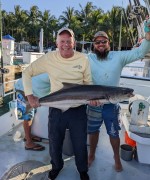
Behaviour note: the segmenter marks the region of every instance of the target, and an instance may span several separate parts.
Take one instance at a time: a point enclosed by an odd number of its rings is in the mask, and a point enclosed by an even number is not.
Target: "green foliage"
[[[31,45],[38,46],[39,40],[39,32],[42,27],[44,31],[44,46],[47,47],[54,43],[55,39],[54,34],[56,34],[59,28],[66,26],[74,30],[76,36],[76,40],[81,41],[83,40],[83,35],[85,41],[92,41],[93,34],[100,30],[105,31],[109,34],[111,44],[114,49],[118,47],[120,28],[121,17],[122,7],[112,7],[111,11],[105,13],[100,7],[94,6],[92,2],[88,2],[84,8],[79,3],[80,10],[76,10],[72,7],[68,7],[62,13],[58,19],[53,15],[52,15],[48,9],[43,12],[41,12],[37,6],[32,6],[29,11],[25,10],[22,10],[20,6],[18,5],[14,7],[14,12],[10,12],[2,11],[3,35],[9,34],[15,38],[17,42],[24,40],[29,41]],[[125,41],[129,38],[129,34],[128,29],[126,26],[125,18],[123,18],[122,25],[122,40]],[[137,31],[131,28],[131,32]],[[124,41],[122,44],[126,44]]]

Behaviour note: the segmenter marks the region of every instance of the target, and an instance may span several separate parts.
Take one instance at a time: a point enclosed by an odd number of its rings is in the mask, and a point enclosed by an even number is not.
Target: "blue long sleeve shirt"
[[[50,80],[48,74],[45,73],[32,77],[32,88],[33,94],[39,98],[43,97],[49,94],[50,94]],[[22,82],[22,78],[18,80],[15,85],[15,89],[18,90],[24,91],[23,83]]]
[[[142,44],[137,48],[131,49],[133,50],[121,51],[110,51],[106,59],[104,60],[98,60],[96,54],[92,53],[88,54],[88,58],[90,62],[91,69],[92,75],[93,84],[99,85],[118,86],[119,84],[120,77],[121,73],[122,70],[125,65],[135,61],[142,58],[149,52],[150,48],[150,41],[144,40],[143,40]]]

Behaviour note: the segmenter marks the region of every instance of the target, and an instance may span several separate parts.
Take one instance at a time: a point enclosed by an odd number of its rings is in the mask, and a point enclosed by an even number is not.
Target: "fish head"
[[[118,88],[118,90],[113,94],[108,97],[109,102],[113,103],[114,104],[127,100],[135,95],[133,93],[134,90],[130,88],[126,88],[120,87],[122,88]]]

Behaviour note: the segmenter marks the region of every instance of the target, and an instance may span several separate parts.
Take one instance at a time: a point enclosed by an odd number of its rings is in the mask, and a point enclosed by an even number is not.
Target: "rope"
[[[3,105],[3,98],[4,97],[0,96],[0,107],[4,106]]]

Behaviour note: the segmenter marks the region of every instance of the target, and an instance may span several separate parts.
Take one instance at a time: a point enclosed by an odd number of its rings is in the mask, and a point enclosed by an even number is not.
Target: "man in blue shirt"
[[[118,86],[122,69],[127,64],[142,58],[147,54],[150,49],[150,29],[145,35],[145,39],[139,47],[128,51],[110,51],[110,43],[108,35],[102,31],[97,32],[94,36],[93,43],[94,47],[94,51],[88,55],[90,63],[92,75],[93,83],[99,85]],[[122,165],[120,160],[119,151],[120,143],[119,132],[120,128],[119,123],[119,110],[120,108],[118,104],[113,104],[109,103],[111,104],[106,104],[95,107],[96,106],[88,106],[87,112],[88,118],[88,131],[89,135],[90,149],[88,161],[89,167],[95,158],[95,152],[99,137],[99,130],[104,120],[107,131],[108,136],[109,134],[110,141],[114,154],[115,166],[115,170],[118,172],[122,171]]]
[[[24,94],[24,90],[22,82],[22,79],[19,79],[16,83],[15,85],[17,102],[17,110],[18,118],[19,120],[23,120],[23,124],[25,135],[24,142],[25,140],[25,149],[28,150],[37,151],[41,151],[45,149],[45,147],[39,144],[35,143],[36,142],[40,142],[41,140],[40,138],[32,135],[31,133],[31,129],[32,121],[34,117],[35,111],[35,109],[32,109],[28,111],[28,109],[26,105],[27,100]],[[33,91],[34,95],[40,98],[49,94],[50,92],[50,83],[49,76],[45,73],[33,77],[32,79],[32,83]]]

